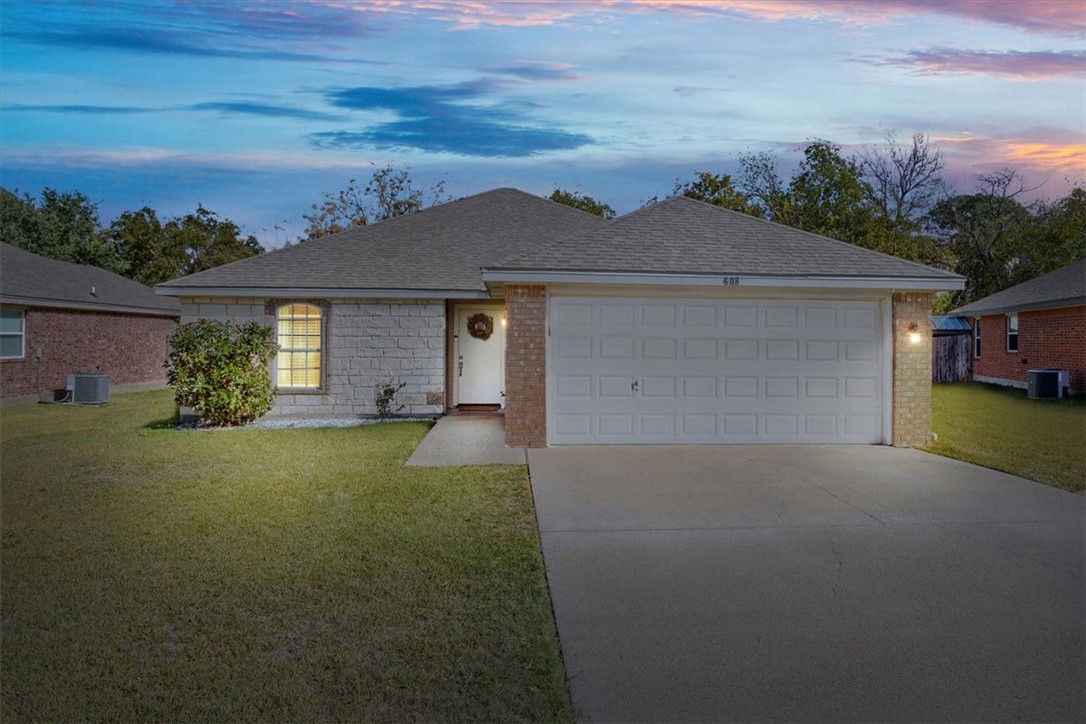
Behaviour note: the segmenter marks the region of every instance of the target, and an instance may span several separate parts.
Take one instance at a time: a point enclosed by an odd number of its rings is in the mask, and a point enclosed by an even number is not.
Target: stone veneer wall
[[[539,285],[519,285],[507,284],[505,288],[505,304],[507,324],[506,337],[505,389],[506,393],[505,421],[506,443],[514,447],[546,447],[546,371],[545,360],[546,338],[546,287]]]
[[[404,405],[401,415],[431,415],[444,413],[444,389],[445,303],[439,299],[331,299],[331,315],[327,325],[328,335],[326,342],[327,388],[318,393],[280,394],[269,416],[368,416],[377,414],[375,402],[377,386],[390,381],[394,384],[407,383],[398,394],[394,406]],[[255,319],[272,326],[275,319],[265,314],[265,298],[221,298],[195,297],[182,299],[182,322],[205,318],[242,322]],[[319,300],[296,299],[301,302]]]
[[[931,442],[931,364],[932,346],[930,317],[932,300],[932,293],[893,293],[893,386],[892,443],[898,447],[924,446]],[[916,323],[922,340],[916,344],[909,341],[910,323]]]

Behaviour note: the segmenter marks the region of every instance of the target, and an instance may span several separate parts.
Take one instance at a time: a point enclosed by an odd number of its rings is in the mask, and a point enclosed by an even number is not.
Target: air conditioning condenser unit
[[[103,404],[109,402],[110,394],[110,375],[94,373],[76,373],[67,375],[66,388],[68,392],[68,398],[70,402],[80,404]]]

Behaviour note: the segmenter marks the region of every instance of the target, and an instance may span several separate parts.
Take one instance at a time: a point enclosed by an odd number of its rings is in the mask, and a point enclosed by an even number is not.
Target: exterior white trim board
[[[804,276],[757,276],[713,274],[673,274],[616,272],[540,271],[500,271],[483,269],[482,275],[485,282],[526,283],[589,283],[625,285],[715,286],[725,288],[776,287],[873,289],[903,291],[948,291],[964,289],[965,279],[960,277],[943,279],[896,277]]]
[[[490,293],[483,291],[463,291],[412,289],[358,289],[336,288],[274,288],[252,287],[190,287],[160,286],[155,288],[155,293],[162,296],[185,297],[250,297],[273,298],[314,297],[333,299],[378,298],[470,299],[491,299]]]

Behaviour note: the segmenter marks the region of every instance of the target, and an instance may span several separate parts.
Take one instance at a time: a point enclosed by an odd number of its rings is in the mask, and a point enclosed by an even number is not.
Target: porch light
[[[506,318],[503,314],[500,320],[501,325],[503,329],[505,328],[507,323]]]
[[[921,343],[921,334],[919,330],[919,326],[917,322],[911,322],[908,327],[908,338],[910,343],[915,345]]]

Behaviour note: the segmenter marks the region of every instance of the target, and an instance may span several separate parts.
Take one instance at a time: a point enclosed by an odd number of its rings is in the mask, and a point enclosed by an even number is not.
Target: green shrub
[[[275,395],[269,365],[278,349],[272,328],[255,321],[240,324],[202,319],[194,322],[180,324],[170,339],[172,350],[166,359],[167,381],[178,405],[193,408],[207,424],[217,426],[235,426],[251,422],[271,409]]]

